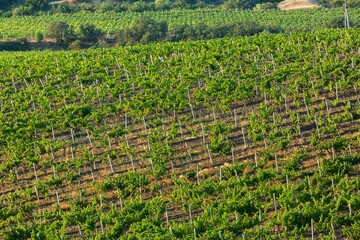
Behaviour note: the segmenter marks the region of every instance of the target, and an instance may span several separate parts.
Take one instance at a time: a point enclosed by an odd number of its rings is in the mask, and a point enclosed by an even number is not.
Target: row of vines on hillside
[[[6,18],[2,18],[0,22],[0,37],[3,39],[27,37],[28,38],[34,38],[38,32],[46,35],[49,24],[53,22],[63,21],[72,26],[78,31],[81,24],[91,24],[100,29],[109,36],[122,29],[128,28],[134,21],[142,16],[147,16],[157,21],[166,21],[169,25],[169,29],[171,30],[180,23],[195,26],[203,24],[211,26],[220,26],[240,22],[256,22],[262,26],[267,26],[276,25],[288,32],[297,31],[312,31],[321,29],[329,26],[330,22],[343,16],[343,8],[327,9],[324,8],[316,10],[287,11],[269,10],[260,12],[247,10],[230,10],[206,9],[192,10],[152,11],[140,13],[133,13],[125,12],[117,13],[113,12],[95,13],[82,13],[51,15],[29,16]],[[360,24],[357,19],[359,19],[360,13],[358,8],[349,10],[351,24]]]
[[[359,172],[359,88],[360,38],[358,29],[275,35],[263,34],[257,36],[182,43],[155,44],[130,47],[81,51],[55,52],[1,53],[0,58],[0,230],[5,239],[35,238],[96,237],[106,239],[125,238],[190,238],[223,239],[273,236],[275,238],[298,238],[312,234],[318,237],[348,237],[356,239],[359,235],[359,180],[355,177]]]

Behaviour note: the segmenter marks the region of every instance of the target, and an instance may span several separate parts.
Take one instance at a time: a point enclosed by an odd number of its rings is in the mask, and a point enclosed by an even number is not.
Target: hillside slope
[[[286,0],[284,1],[283,1],[278,4],[278,8],[279,8],[282,10],[287,10],[304,9],[309,9],[321,7],[318,5],[318,1],[314,0]]]
[[[4,239],[59,239],[68,238],[127,239],[131,238],[146,239],[206,239],[265,238],[284,239],[297,238],[351,238],[358,235],[360,212],[359,177],[360,171],[360,89],[359,55],[360,33],[358,29],[330,30],[282,35],[261,34],[257,36],[192,42],[140,45],[131,47],[61,52],[32,52],[0,53],[0,235]]]

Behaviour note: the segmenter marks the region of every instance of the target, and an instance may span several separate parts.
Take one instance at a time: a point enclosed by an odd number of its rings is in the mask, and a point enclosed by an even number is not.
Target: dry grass
[[[316,0],[286,0],[284,1],[283,1],[278,4],[278,8],[282,10],[288,10],[303,9],[307,9],[318,8],[319,6]]]

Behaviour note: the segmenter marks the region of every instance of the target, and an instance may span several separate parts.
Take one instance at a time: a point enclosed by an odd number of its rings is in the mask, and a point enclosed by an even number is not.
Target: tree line
[[[77,0],[67,1],[68,3],[57,4],[49,5],[54,0],[26,0],[21,2],[14,0],[0,0],[0,16],[6,17],[17,16],[34,15],[46,13],[54,14],[59,13],[73,13],[83,11],[96,12],[94,11],[104,12],[109,11],[122,12],[126,11],[135,12],[152,11],[176,9],[195,9],[207,7],[213,7],[229,9],[233,8],[242,9],[252,9],[256,10],[267,9],[277,9],[277,4],[282,0],[143,0],[139,1],[133,0],[129,0],[125,1],[121,0],[103,0],[92,3],[95,1],[87,0]],[[330,8],[339,7],[343,6],[343,0],[320,0],[319,5],[323,7]],[[347,6],[350,8],[355,8],[360,7],[360,1],[356,0],[347,0]]]
[[[276,4],[282,0],[206,0],[202,1],[198,0],[147,0],[143,1],[129,0],[125,1],[121,0],[103,0],[99,1],[83,0],[73,0],[58,4],[50,4],[54,0],[24,0],[21,5],[15,0],[0,0],[0,15],[7,17],[13,16],[34,15],[40,14],[44,12],[56,14],[57,13],[73,13],[83,11],[92,11],[90,12],[98,11],[102,12],[111,11],[121,12],[128,11],[134,12],[151,11],[175,9],[194,9],[206,7],[216,7],[218,6],[226,8],[252,9],[258,4],[269,3],[273,3],[276,9]]]
[[[179,24],[175,25],[170,28],[166,21],[157,21],[148,16],[142,16],[134,21],[130,27],[110,33],[105,33],[92,24],[81,24],[76,32],[74,26],[62,21],[50,23],[45,32],[37,32],[34,39],[37,43],[32,46],[26,37],[21,37],[9,42],[4,42],[0,45],[0,49],[11,51],[15,50],[17,51],[30,50],[34,48],[39,48],[44,49],[48,48],[55,49],[83,49],[97,47],[128,46],[138,44],[144,44],[156,42],[173,42],[193,40],[205,40],[228,37],[247,36],[251,36],[262,32],[275,34],[285,32],[283,28],[276,24],[262,25],[254,21],[241,21],[220,25],[211,25],[202,23],[192,26],[188,24]],[[330,19],[325,27],[330,28],[344,28],[343,17]],[[350,22],[351,27],[360,27],[360,22]]]
[[[195,26],[191,26],[187,24],[177,25],[170,30],[166,21],[157,21],[147,16],[142,16],[134,22],[131,27],[116,32],[111,38],[107,38],[103,32],[91,24],[81,25],[77,34],[73,27],[64,22],[55,22],[49,25],[46,36],[55,40],[57,44],[66,45],[71,49],[75,49],[86,48],[103,44],[116,45],[122,45],[120,46],[139,44],[145,44],[153,42],[172,42],[188,40],[199,40],[239,36],[250,36],[261,32],[276,33],[284,32],[282,28],[276,25],[262,26],[255,22],[250,21],[244,22],[239,22],[232,24],[226,24],[219,26],[212,26],[204,24],[200,24]],[[36,37],[36,41],[42,41],[45,37],[39,32]]]

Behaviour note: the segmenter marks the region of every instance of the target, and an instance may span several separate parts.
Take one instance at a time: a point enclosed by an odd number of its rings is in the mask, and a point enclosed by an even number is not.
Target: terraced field
[[[0,53],[0,178],[0,234],[5,239],[38,238],[42,239],[65,238],[181,239],[288,238],[357,238],[360,233],[359,163],[360,159],[359,144],[360,31],[356,29],[344,30],[326,30],[309,33],[283,34],[277,35],[265,34],[249,37],[178,43],[141,45],[130,47],[81,51]]]

